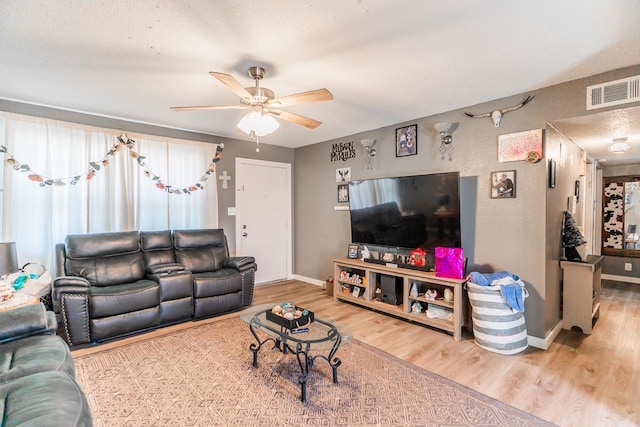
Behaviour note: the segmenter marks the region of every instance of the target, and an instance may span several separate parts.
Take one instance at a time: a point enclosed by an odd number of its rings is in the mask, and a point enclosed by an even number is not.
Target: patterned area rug
[[[300,402],[299,369],[295,356],[263,346],[258,357],[258,367],[253,367],[249,344],[255,341],[246,324],[237,318],[231,318],[85,356],[75,357],[78,380],[87,395],[97,426],[359,426],[368,425],[415,426],[541,426],[552,425],[540,419],[355,340],[341,348],[336,355],[343,361],[338,370],[338,384],[333,384],[331,370],[325,360],[317,359],[309,375],[306,402]]]

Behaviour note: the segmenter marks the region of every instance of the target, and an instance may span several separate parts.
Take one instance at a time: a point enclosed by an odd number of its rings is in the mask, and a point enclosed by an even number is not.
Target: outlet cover
[[[624,266],[625,271],[632,271],[632,264],[630,263],[625,263]]]

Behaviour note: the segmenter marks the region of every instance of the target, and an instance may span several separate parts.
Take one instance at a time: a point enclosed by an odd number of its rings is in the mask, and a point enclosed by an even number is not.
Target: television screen
[[[429,252],[438,246],[453,247],[461,247],[459,180],[459,172],[447,172],[434,174],[353,181],[349,182],[349,196],[352,242],[362,244],[409,249],[422,248]]]

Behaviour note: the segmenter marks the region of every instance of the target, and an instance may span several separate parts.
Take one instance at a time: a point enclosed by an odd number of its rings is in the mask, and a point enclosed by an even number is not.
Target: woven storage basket
[[[506,304],[500,292],[500,286],[481,286],[467,281],[468,296],[472,307],[473,332],[476,344],[487,350],[501,354],[510,355],[524,351],[527,347],[527,332],[524,314],[513,309]]]

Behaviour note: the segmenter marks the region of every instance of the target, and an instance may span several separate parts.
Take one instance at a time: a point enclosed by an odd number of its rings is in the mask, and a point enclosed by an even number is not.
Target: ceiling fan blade
[[[274,99],[268,101],[268,105],[274,105],[279,107],[299,104],[332,100],[334,99],[332,93],[325,88],[321,89],[305,92]]]
[[[313,129],[317,127],[322,124],[322,122],[299,115],[284,111],[279,110],[269,109],[268,112],[273,115],[281,119]]]
[[[242,109],[249,108],[246,106],[239,105],[235,106],[195,106],[173,107],[169,108],[175,111],[185,111],[206,110],[223,110],[238,109]]]
[[[253,96],[232,76],[228,74],[216,72],[210,72],[210,74],[217,79],[226,86],[243,99],[248,99],[252,101],[255,101]]]

